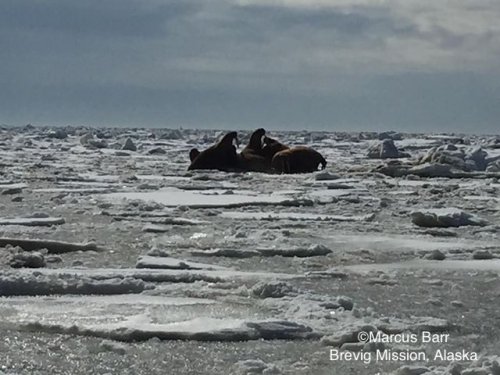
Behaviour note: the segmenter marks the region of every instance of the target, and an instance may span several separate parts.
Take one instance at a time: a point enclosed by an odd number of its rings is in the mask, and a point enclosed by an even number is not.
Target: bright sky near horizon
[[[67,125],[251,129],[262,126],[270,129],[352,131],[363,130],[384,131],[500,133],[500,1],[496,0],[113,0],[2,0],[0,4],[0,124]]]

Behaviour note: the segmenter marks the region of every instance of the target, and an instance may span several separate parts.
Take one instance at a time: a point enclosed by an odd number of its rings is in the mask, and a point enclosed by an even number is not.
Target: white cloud
[[[92,19],[79,19],[80,6],[74,13],[64,4],[65,14],[76,21],[74,25],[48,19],[36,22],[54,27],[22,30],[15,35],[22,40],[16,47],[23,61],[7,59],[6,66],[13,70],[18,69],[18,64],[32,64],[32,50],[43,45],[47,52],[37,51],[38,66],[31,70],[26,67],[30,79],[35,80],[124,83],[157,87],[176,81],[196,79],[200,85],[224,85],[233,83],[242,86],[268,86],[269,79],[260,77],[273,75],[272,84],[286,84],[293,81],[297,89],[311,87],[310,80],[321,82],[330,77],[400,74],[407,72],[435,73],[440,72],[475,71],[480,72],[497,71],[500,51],[500,2],[483,0],[472,3],[468,0],[385,0],[238,0],[237,5],[226,0],[194,1],[183,3],[157,1],[146,6],[131,7],[132,0],[116,16],[110,7],[98,19],[100,24],[94,25]],[[141,28],[139,21],[153,16],[154,23]],[[100,10],[86,5],[84,16]],[[107,16],[116,26],[107,25]],[[328,89],[323,85],[319,85],[318,90]]]

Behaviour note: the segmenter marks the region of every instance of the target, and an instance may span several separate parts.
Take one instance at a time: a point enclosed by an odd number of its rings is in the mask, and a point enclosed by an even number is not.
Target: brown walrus
[[[262,155],[271,162],[271,161],[275,154],[281,151],[289,149],[290,148],[286,145],[280,142],[275,139],[265,136],[264,135],[263,142],[264,146],[262,149]]]
[[[259,128],[252,132],[252,133],[247,144],[241,152],[242,153],[251,153],[262,156],[262,140],[266,133],[265,129],[261,128]]]
[[[191,149],[190,154],[191,163],[187,170],[206,169],[213,169],[223,171],[231,171],[240,169],[240,163],[234,142],[238,143],[237,132],[233,131],[225,134],[223,138],[215,144],[211,146],[207,149],[201,152],[196,149]]]
[[[262,140],[265,135],[265,129],[259,128],[252,133],[248,142],[248,143],[239,155],[240,161],[240,165],[243,169],[247,171],[264,172],[268,173],[272,171],[272,167],[270,161],[265,158],[263,154],[262,147]]]
[[[282,174],[303,173],[309,173],[317,170],[320,163],[323,169],[325,169],[327,162],[321,154],[311,148],[303,146],[298,146],[293,148],[281,151],[275,154],[272,160],[272,165],[275,171]]]

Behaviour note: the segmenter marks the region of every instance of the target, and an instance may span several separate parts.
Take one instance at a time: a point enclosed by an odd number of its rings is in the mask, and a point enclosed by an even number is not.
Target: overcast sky
[[[268,129],[367,130],[430,131],[500,133],[500,0],[180,0],[0,0],[0,124],[127,126],[250,129],[262,126]]]

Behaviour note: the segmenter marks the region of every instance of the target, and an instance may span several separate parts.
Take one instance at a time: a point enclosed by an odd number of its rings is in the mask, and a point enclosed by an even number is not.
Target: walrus
[[[243,169],[247,171],[264,172],[268,173],[272,171],[272,167],[270,161],[265,158],[262,149],[262,140],[266,132],[264,128],[259,128],[254,131],[251,135],[248,143],[239,155],[240,164]]]
[[[272,166],[277,173],[285,174],[300,173],[309,173],[317,170],[320,163],[323,169],[325,169],[327,162],[321,154],[311,148],[303,146],[298,146],[293,148],[281,151],[275,154],[272,160]]]
[[[207,149],[201,152],[196,149],[190,149],[190,155],[191,163],[187,170],[206,169],[213,169],[223,171],[231,171],[240,169],[240,164],[239,159],[234,142],[238,143],[237,131],[226,133],[223,138],[215,144],[211,146]]]
[[[241,152],[242,153],[252,153],[257,155],[262,156],[262,140],[266,133],[265,129],[261,128],[259,128],[252,132],[252,133],[247,144]]]
[[[265,136],[264,137],[262,142],[264,145],[264,147],[262,147],[262,154],[267,160],[271,161],[275,154],[281,151],[289,149],[289,147],[275,139]]]

